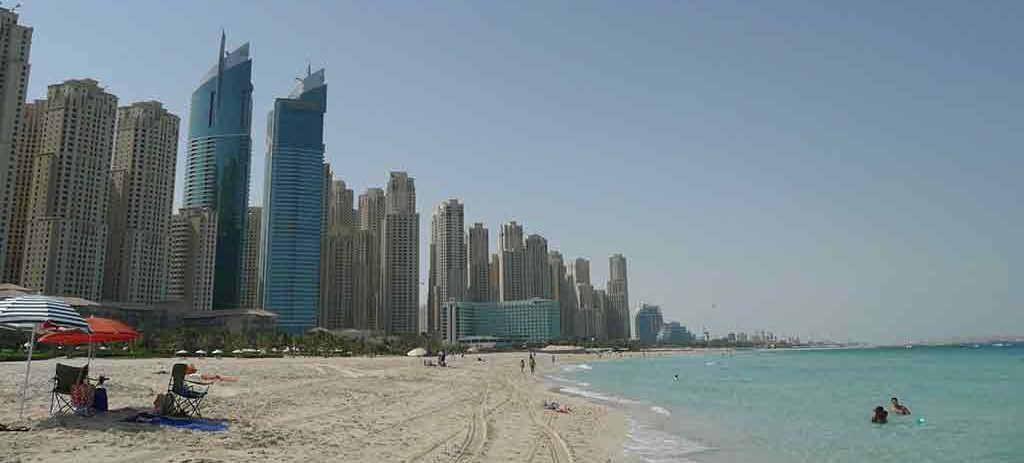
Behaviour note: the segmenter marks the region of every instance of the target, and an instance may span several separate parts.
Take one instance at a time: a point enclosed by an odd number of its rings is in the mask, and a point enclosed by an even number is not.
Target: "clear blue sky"
[[[465,200],[468,222],[483,221],[497,239],[496,224],[515,218],[568,256],[590,257],[595,281],[604,285],[608,255],[621,251],[629,260],[631,302],[659,302],[669,318],[717,332],[758,329],[847,340],[899,341],[964,334],[1024,333],[1024,180],[1024,2],[797,2],[620,2],[448,2],[62,1],[23,0],[22,21],[35,27],[29,97],[43,97],[46,85],[69,78],[94,77],[125,102],[156,98],[178,115],[186,115],[191,91],[215,60],[221,28],[227,30],[229,47],[252,41],[255,81],[253,202],[261,200],[266,116],[274,97],[286,95],[307,64],[325,67],[330,88],[327,133],[328,156],[337,174],[358,191],[385,183],[388,170],[407,170],[416,178],[425,245],[431,207],[450,196]]]

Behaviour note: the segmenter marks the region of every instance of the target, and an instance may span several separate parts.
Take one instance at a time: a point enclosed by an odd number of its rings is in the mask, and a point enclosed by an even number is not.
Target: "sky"
[[[230,48],[251,41],[255,90],[251,203],[262,204],[265,123],[274,98],[286,96],[308,64],[326,67],[329,96],[326,130],[327,157],[337,175],[358,192],[385,183],[390,170],[405,170],[416,178],[425,281],[427,233],[431,208],[449,197],[465,201],[467,226],[479,221],[490,227],[493,250],[500,222],[516,220],[568,257],[589,257],[596,286],[604,287],[611,253],[628,257],[630,303],[659,303],[668,319],[717,334],[761,329],[813,339],[901,342],[957,336],[1024,333],[1024,152],[1024,2],[873,1],[847,2],[622,1],[413,2],[113,1],[22,0],[21,21],[34,27],[28,99],[44,97],[46,86],[70,78],[95,78],[124,103],[156,99],[177,115],[186,116],[191,92],[215,61],[222,28]],[[176,197],[179,204],[184,152],[180,148]],[[181,148],[187,136],[187,121],[182,121]]]

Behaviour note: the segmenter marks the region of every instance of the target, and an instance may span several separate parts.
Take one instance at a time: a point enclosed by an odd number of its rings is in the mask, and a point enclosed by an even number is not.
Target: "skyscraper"
[[[572,337],[574,334],[573,324],[577,307],[574,286],[567,274],[562,254],[556,250],[549,252],[549,265],[552,282],[552,289],[554,294],[554,298],[559,304],[561,319],[560,327],[562,337]]]
[[[385,330],[381,299],[381,261],[382,257],[381,234],[385,209],[385,192],[379,188],[369,188],[359,196],[358,223],[359,229],[356,235],[355,254],[353,261],[354,272],[353,285],[353,327],[360,330],[381,331]]]
[[[523,238],[523,229],[521,225],[514,221],[501,225],[499,256],[499,269],[500,301],[512,301],[525,299],[524,273],[525,255],[525,248]]]
[[[490,289],[489,294],[490,298],[490,302],[495,302],[500,301],[501,297],[500,284],[500,274],[501,276],[500,267],[501,267],[499,254],[491,254],[488,266],[489,285]]]
[[[259,283],[260,255],[262,239],[261,235],[262,225],[262,207],[250,206],[247,210],[246,232],[243,250],[243,259],[241,269],[241,282],[240,307],[248,309],[262,309],[262,296]]]
[[[383,309],[385,332],[390,335],[417,334],[419,330],[419,215],[416,211],[416,200],[414,180],[404,172],[391,172],[385,199],[385,212],[382,231],[381,298]]]
[[[264,308],[278,314],[278,328],[295,335],[317,326],[320,301],[320,273],[322,233],[324,157],[323,121],[327,106],[327,87],[322,69],[305,75],[287,98],[277,98],[268,119],[268,153],[265,178],[261,262],[261,286]]]
[[[103,300],[148,304],[165,300],[167,292],[167,245],[174,194],[175,172],[180,122],[179,117],[166,111],[160,102],[146,101],[119,108],[115,150],[110,173],[109,212],[108,216],[109,238],[106,253]]]
[[[216,215],[212,209],[203,207],[180,208],[171,218],[169,249],[168,299],[180,301],[186,309],[199,311],[212,309],[212,304],[217,233],[216,228],[217,224]]]
[[[468,232],[468,288],[467,299],[474,302],[487,302],[491,301],[490,287],[489,244],[488,229],[481,223],[474,223]]]
[[[608,337],[612,339],[627,339],[631,337],[630,328],[631,324],[629,311],[627,265],[626,258],[621,254],[615,254],[609,258],[609,279],[607,286],[609,303],[606,315],[608,326]]]
[[[214,211],[217,222],[217,234],[213,302],[214,308],[237,308],[240,304],[241,267],[247,217],[251,154],[251,121],[252,101],[251,62],[248,42],[229,53],[225,53],[225,35],[222,36],[216,65],[211,68],[192,95],[189,123],[189,137],[184,192],[184,207],[208,207]]]
[[[26,249],[26,235],[30,209],[34,157],[41,147],[46,109],[46,100],[37,100],[24,106],[17,137],[15,162],[16,168],[11,179],[12,187],[10,194],[10,218],[7,237],[6,263],[2,277],[3,282],[20,283],[21,279],[23,262]]]
[[[526,299],[533,298],[553,299],[552,281],[550,271],[547,240],[538,234],[532,234],[527,237],[525,244],[524,273],[524,295]]]
[[[657,336],[661,329],[663,324],[663,316],[659,307],[655,305],[640,303],[638,309],[636,316],[636,325],[638,338],[641,344],[653,344],[657,342]]]
[[[588,259],[582,257],[578,257],[574,261],[570,269],[569,269],[575,284],[591,284],[590,273],[590,263]]]
[[[18,270],[6,270],[6,266],[10,260],[5,255],[8,249],[12,247],[8,242],[9,228],[14,218],[15,199],[19,194],[16,184],[18,180],[17,172],[23,168],[19,164],[24,158],[18,154],[18,132],[22,127],[23,108],[30,67],[29,60],[33,28],[18,24],[18,16],[12,9],[0,8],[0,277],[14,277]],[[23,234],[24,218],[15,226],[21,228],[14,233]],[[7,281],[15,281],[11,278],[3,278]]]
[[[49,86],[41,146],[33,157],[33,168],[21,285],[47,294],[75,296],[98,301],[102,295],[104,262],[108,233],[107,222],[110,170],[118,98],[102,89],[95,80],[82,79]]]
[[[458,199],[450,199],[443,202],[433,210],[431,225],[431,246],[430,279],[431,283],[428,307],[428,332],[440,332],[440,316],[442,307],[450,301],[461,302],[466,301],[467,283],[467,263],[464,218],[464,206]]]
[[[324,236],[322,253],[323,257],[321,287],[320,326],[330,329],[352,328],[355,323],[355,281],[358,226],[355,220],[355,211],[353,207],[353,193],[342,180],[333,180],[328,191],[326,231]]]

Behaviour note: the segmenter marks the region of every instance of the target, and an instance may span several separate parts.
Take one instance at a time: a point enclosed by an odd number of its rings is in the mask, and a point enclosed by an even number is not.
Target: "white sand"
[[[541,374],[552,367],[548,355],[539,355],[537,376],[520,375],[518,362],[525,354],[482,355],[486,362],[476,362],[476,355],[450,359],[451,368],[425,368],[419,358],[383,358],[189,359],[202,373],[241,377],[239,382],[214,384],[203,406],[204,417],[229,422],[229,431],[213,433],[118,422],[126,413],[90,418],[62,415],[48,419],[50,381],[57,359],[33,363],[25,421],[17,418],[24,371],[24,363],[0,363],[0,423],[29,425],[32,432],[0,432],[0,462],[186,462],[253,461],[296,462],[334,461],[359,462],[633,462],[621,452],[628,429],[622,412],[544,390]],[[94,359],[90,376],[104,375],[113,378],[106,384],[111,409],[130,407],[149,409],[156,394],[167,389],[168,374],[175,359],[118,360]],[[542,409],[545,399],[570,405],[574,413],[562,414]],[[560,364],[571,361],[572,355],[559,355]],[[59,360],[78,366],[83,359]]]

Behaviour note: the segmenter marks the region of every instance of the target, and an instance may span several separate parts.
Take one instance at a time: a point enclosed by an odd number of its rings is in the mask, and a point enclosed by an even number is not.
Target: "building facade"
[[[492,300],[490,292],[489,239],[488,229],[481,223],[474,223],[467,233],[468,247],[468,279],[467,300],[473,302],[488,302]]]
[[[385,194],[381,188],[369,188],[359,196],[359,205],[357,213],[359,220],[359,230],[356,235],[355,254],[353,262],[354,271],[353,290],[353,327],[362,330],[381,332],[385,330],[381,292],[381,268],[382,256],[381,237],[385,212]]]
[[[22,119],[29,110],[23,110],[30,69],[29,59],[33,29],[18,23],[19,17],[12,9],[0,8],[0,277],[9,282],[13,282],[16,275],[20,279],[20,269],[7,270],[10,260],[5,254],[15,245],[8,243],[12,222],[19,220],[14,210],[19,192],[18,187],[19,171],[24,171],[26,167],[20,164],[31,164],[18,147],[20,138],[18,132],[24,125]],[[12,232],[19,234],[19,239],[23,239],[24,217],[15,225],[22,229]]]
[[[498,342],[521,343],[540,343],[556,339],[561,335],[559,306],[555,301],[543,299],[529,299],[531,300],[492,302],[457,302],[445,305],[441,318],[442,332],[446,341],[454,343],[481,337],[496,338]]]
[[[277,98],[268,119],[268,152],[265,178],[260,281],[264,308],[277,314],[278,327],[283,331],[294,334],[302,333],[317,326],[320,301],[320,274],[322,230],[324,157],[323,122],[327,107],[327,87],[322,70],[307,73],[288,98]]]
[[[7,243],[6,261],[2,277],[4,282],[20,283],[26,246],[26,234],[30,210],[34,156],[41,147],[46,109],[46,100],[37,100],[24,106],[20,125],[17,135],[14,176],[11,180],[12,188],[9,197],[9,224],[7,230]]]
[[[637,336],[640,343],[647,345],[656,343],[658,335],[664,322],[662,313],[659,307],[655,305],[640,303],[638,309],[636,316],[636,320]]]
[[[626,258],[620,254],[615,254],[609,258],[609,280],[607,284],[608,302],[607,318],[608,324],[608,337],[612,339],[627,339],[631,338],[629,306],[627,268]]]
[[[504,301],[525,300],[524,270],[525,260],[525,247],[523,237],[523,227],[514,221],[501,225],[499,257],[499,300]]]
[[[225,38],[222,34],[217,64],[210,69],[192,95],[189,122],[189,135],[183,201],[184,207],[206,207],[212,209],[218,219],[214,292],[214,308],[239,308],[241,300],[241,270],[247,215],[251,157],[252,67],[248,42],[229,53],[225,53]]]
[[[117,97],[105,91],[94,79],[67,81],[49,86],[43,125],[42,143],[33,157],[33,168],[26,233],[26,247],[22,270],[21,285],[50,295],[75,296],[97,301],[102,297],[104,265],[108,235],[107,215],[110,190],[110,168],[117,111]]]
[[[385,333],[389,335],[402,335],[419,334],[419,215],[416,211],[416,200],[414,179],[404,172],[391,172],[385,197],[385,211],[381,236],[382,251],[381,268],[381,302],[383,306],[384,325]]]
[[[554,299],[550,270],[547,239],[537,234],[531,234],[525,239],[524,264],[523,279],[525,298]]]
[[[247,209],[246,232],[243,253],[240,284],[241,285],[240,306],[245,309],[262,309],[262,296],[259,283],[260,255],[262,239],[261,233],[262,227],[262,207],[251,206]]]
[[[108,301],[147,304],[164,301],[167,295],[167,246],[173,202],[180,121],[179,117],[166,111],[158,101],[136,102],[118,110],[118,117],[115,150],[110,173],[110,182],[108,223],[109,237],[106,251],[103,300]]]
[[[334,179],[328,191],[326,231],[323,242],[322,257],[323,255],[321,287],[320,326],[330,329],[352,328],[355,324],[355,280],[358,227],[353,206],[353,191],[349,189],[344,181]]]
[[[443,305],[453,301],[461,302],[467,300],[467,246],[465,240],[465,211],[463,203],[456,199],[449,199],[436,206],[432,214],[431,225],[430,256],[428,284],[429,285],[427,321],[428,332],[434,333],[440,331],[440,313]]]
[[[211,208],[196,207],[192,208],[182,208],[172,216],[170,230],[169,251],[168,300],[181,301],[183,306],[192,311],[211,310],[213,306],[213,294],[217,233],[216,228],[218,223],[215,212]]]
[[[490,292],[490,302],[496,302],[500,300],[501,288],[500,280],[501,274],[500,266],[501,267],[499,254],[492,254],[489,261],[488,268]]]
[[[555,299],[559,304],[561,316],[561,323],[562,337],[567,338],[574,336],[575,332],[574,327],[575,312],[577,309],[574,286],[567,274],[563,256],[559,251],[551,251],[549,254],[549,265],[552,278],[552,287],[555,294]]]

